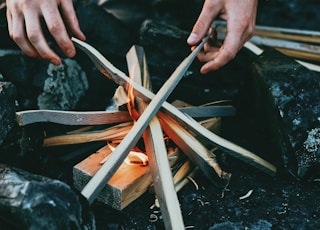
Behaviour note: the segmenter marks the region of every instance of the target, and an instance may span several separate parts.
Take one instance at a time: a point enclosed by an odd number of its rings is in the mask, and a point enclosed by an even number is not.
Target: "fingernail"
[[[201,74],[206,74],[208,72],[207,67],[206,68],[205,66],[201,68],[200,71]]]
[[[194,33],[191,33],[188,38],[187,41],[187,42],[192,44],[196,42],[197,42],[198,38],[198,35]]]
[[[61,60],[55,59],[51,60],[51,62],[52,64],[57,66],[61,64],[60,61]]]
[[[75,53],[76,52],[72,49],[70,49],[66,51],[66,55],[69,57],[73,57]]]

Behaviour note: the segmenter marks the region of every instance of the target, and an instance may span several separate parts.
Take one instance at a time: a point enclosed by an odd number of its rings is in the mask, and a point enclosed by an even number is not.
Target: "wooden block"
[[[142,195],[147,190],[149,186],[152,182],[152,179],[149,166],[131,165],[122,162],[122,164],[106,185],[97,198],[97,200],[106,204],[117,210],[122,210],[132,202]],[[100,168],[102,165],[100,162],[112,152],[109,146],[105,146],[73,167],[73,174],[74,184],[77,189],[82,190],[84,187]]]

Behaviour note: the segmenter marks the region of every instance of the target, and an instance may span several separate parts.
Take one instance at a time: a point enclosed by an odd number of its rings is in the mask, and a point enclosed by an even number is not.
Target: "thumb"
[[[190,46],[195,45],[201,41],[202,39],[207,33],[213,21],[220,11],[219,7],[212,3],[211,2],[213,1],[205,1],[204,5],[200,14],[196,22],[193,27],[192,31],[189,36],[187,40],[187,42]]]

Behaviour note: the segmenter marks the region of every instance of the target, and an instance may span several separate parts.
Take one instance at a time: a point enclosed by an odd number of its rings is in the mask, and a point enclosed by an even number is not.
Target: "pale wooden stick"
[[[320,32],[318,31],[307,30],[278,27],[255,25],[254,35],[265,37],[275,38],[287,40],[288,40],[311,43],[316,43],[320,44]],[[213,23],[213,27],[215,27],[217,31],[225,34],[226,32],[226,22],[222,21],[216,21]]]
[[[156,115],[150,122],[148,127],[145,131],[143,136],[148,156],[155,189],[160,205],[161,212],[163,216],[166,229],[184,229],[184,224],[183,220],[177,195],[175,191],[172,174],[167,156],[167,150],[164,142],[162,128]],[[143,48],[134,45],[127,54],[127,59],[129,74],[134,81],[141,84],[141,79],[144,87],[151,90],[151,83],[148,71]],[[139,113],[142,114],[147,107],[147,104],[141,99],[137,98],[137,105]]]
[[[272,27],[256,26],[255,30],[254,35],[250,40],[250,44],[244,44],[249,46],[253,43],[257,45],[263,45],[271,47],[288,56],[300,59],[315,61],[320,61],[320,32],[316,31],[311,31],[290,29],[284,28]],[[219,21],[213,24],[218,32],[221,32],[218,35],[219,39],[225,39],[226,31],[226,23]],[[308,68],[310,65],[304,65]],[[252,47],[247,47],[248,48],[252,50]]]
[[[196,57],[198,53],[202,48],[206,40],[205,40],[186,58],[182,62],[164,84],[153,98],[143,114],[142,112],[140,117],[127,135],[111,155],[109,159],[100,169],[84,188],[81,193],[85,197],[88,199],[89,203],[92,203],[99,193],[103,188],[107,182],[119,167],[125,158],[128,152],[134,147],[151,120],[159,110],[163,103],[174,89],[184,75],[188,68]],[[105,72],[107,70],[101,70]]]
[[[20,126],[28,125],[28,124],[40,122],[49,122],[62,124],[69,125],[93,125],[108,124],[125,122],[131,120],[129,113],[125,111],[93,111],[85,112],[71,111],[49,110],[29,110],[25,111],[16,112],[16,118]]]
[[[180,191],[189,181],[189,180],[187,177],[193,176],[197,169],[198,169],[195,165],[194,166],[190,160],[186,160],[173,177],[174,185],[175,183],[175,188],[176,192]]]
[[[292,41],[277,39],[273,38],[269,38],[257,36],[253,36],[250,40],[250,42],[255,43],[253,44],[277,48],[288,50],[293,50],[316,55],[316,54],[320,55],[320,46],[318,45],[312,45],[305,43],[296,42]]]
[[[110,141],[114,140],[123,139],[130,130],[132,127],[132,123],[122,123],[122,124],[111,127],[104,130],[86,132],[69,134],[45,138],[43,144],[44,147],[63,145],[76,144],[90,142],[105,140],[106,141]]]
[[[220,187],[225,187],[229,182],[231,174],[225,172],[221,169],[214,156],[192,135],[177,122],[170,117],[163,113],[159,112],[159,116],[161,124],[165,132],[175,143],[199,168],[210,181],[216,185]]]

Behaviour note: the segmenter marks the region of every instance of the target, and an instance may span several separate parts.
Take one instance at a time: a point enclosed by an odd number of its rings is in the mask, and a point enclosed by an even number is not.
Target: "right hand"
[[[198,55],[198,60],[204,63],[200,71],[203,74],[219,69],[233,59],[241,48],[250,38],[253,35],[255,24],[258,0],[205,0],[202,10],[197,20],[187,41],[193,50],[200,41],[201,41],[208,31],[216,17],[219,17],[227,21],[227,32],[226,37],[222,45],[217,47],[211,44],[210,41],[206,43],[203,50]]]
[[[49,31],[64,54],[68,57],[73,57],[76,52],[74,45],[69,36],[69,32],[73,36],[81,40],[85,40],[85,36],[80,29],[78,21],[73,5],[72,0],[6,0],[7,11],[7,15],[9,35],[16,43],[26,55],[48,60],[55,65],[61,65],[61,59],[49,46],[41,28],[41,20],[43,19]]]

